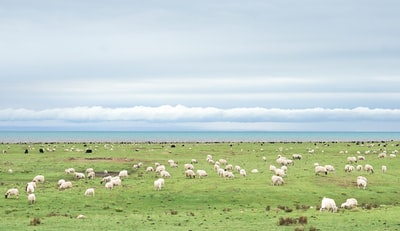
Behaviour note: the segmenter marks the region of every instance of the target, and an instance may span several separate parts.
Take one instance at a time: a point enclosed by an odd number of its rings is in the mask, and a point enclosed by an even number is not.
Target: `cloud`
[[[143,106],[112,108],[98,106],[88,107],[55,108],[51,109],[38,110],[24,109],[4,109],[0,110],[0,121],[38,121],[45,120],[49,121],[84,122],[142,121],[152,123],[171,122],[175,123],[190,122],[242,122],[249,123],[272,122],[309,122],[344,121],[400,121],[400,109],[390,109],[358,107],[350,109],[338,108],[331,109],[325,108],[287,109],[255,107],[244,107],[230,108],[226,109],[213,107],[189,107],[182,105],[165,105],[156,107]]]

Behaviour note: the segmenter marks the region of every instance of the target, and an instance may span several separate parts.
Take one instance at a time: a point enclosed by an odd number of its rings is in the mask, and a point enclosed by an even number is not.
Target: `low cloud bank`
[[[15,122],[20,121],[55,121],[88,122],[121,121],[169,122],[250,122],[254,123],[261,122],[318,122],[341,121],[400,121],[400,109],[390,109],[358,107],[349,109],[341,108],[336,108],[332,109],[324,108],[290,109],[251,107],[228,108],[228,109],[212,107],[189,107],[181,105],[171,106],[170,104],[156,107],[141,106],[118,108],[110,108],[98,106],[88,107],[53,108],[54,109],[33,110],[21,108],[19,109],[0,109],[0,121],[11,121]]]

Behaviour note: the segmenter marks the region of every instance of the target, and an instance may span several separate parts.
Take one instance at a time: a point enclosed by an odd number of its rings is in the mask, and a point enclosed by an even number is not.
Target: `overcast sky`
[[[210,0],[197,1],[181,0],[112,1],[104,0],[71,1],[45,0],[2,0],[0,6],[0,130],[7,130],[197,130],[309,130],[400,131],[400,2],[395,0],[363,1],[278,0],[274,1]]]

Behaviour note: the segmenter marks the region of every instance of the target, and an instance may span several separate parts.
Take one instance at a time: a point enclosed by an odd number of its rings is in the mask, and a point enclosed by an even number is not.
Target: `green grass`
[[[399,159],[393,158],[377,159],[378,153],[385,149],[389,153],[397,149],[399,142],[338,142],[240,143],[176,143],[173,149],[169,143],[117,143],[104,145],[99,143],[83,144],[39,144],[0,144],[0,149],[7,149],[7,154],[0,156],[0,188],[5,192],[8,188],[17,187],[20,191],[20,199],[2,199],[0,203],[1,230],[68,230],[72,228],[84,230],[213,230],[238,228],[248,230],[342,230],[400,230],[399,184],[400,180]],[[285,186],[272,186],[269,164],[277,165],[275,161],[278,155],[290,157],[295,152],[303,155],[303,160],[296,160],[294,165],[289,167]],[[237,172],[234,180],[221,179],[205,159],[208,153],[213,155],[214,161],[224,157],[230,163],[246,169],[248,177],[241,177]],[[359,207],[351,210],[340,209],[336,214],[319,212],[318,207],[323,196],[334,198],[338,206],[348,198],[353,197],[359,201]],[[368,159],[358,164],[371,163],[375,169],[375,174],[360,172],[345,173],[343,169],[348,156],[357,156],[357,150]],[[130,174],[129,178],[123,180],[122,185],[109,191],[100,183],[102,171],[117,172],[124,169],[128,170]],[[159,177],[155,174],[143,172],[147,166],[154,166],[155,161],[165,165],[173,177],[166,179],[165,187],[160,191],[154,191],[153,181]],[[46,182],[38,185],[36,191],[37,203],[29,206],[24,190],[25,184],[38,174],[43,174],[46,178]],[[199,161],[194,168],[207,170],[209,177],[202,179],[185,179],[183,165],[194,158]],[[98,174],[95,180],[74,180],[72,175],[66,175],[63,170],[72,167],[83,173],[86,168],[93,167]],[[336,168],[336,172],[327,175],[315,176],[313,166],[316,161],[321,165],[330,164]],[[308,222],[304,224],[279,225],[280,219],[290,218],[294,220],[305,216]],[[73,181],[73,188],[69,190],[59,191],[56,184],[60,178]],[[357,175],[362,175],[368,178],[367,190],[358,189],[355,185]],[[89,146],[95,151],[91,154],[64,151],[72,147],[83,150]],[[90,187],[95,187],[95,197],[84,197],[84,191]],[[56,151],[39,154],[38,149],[56,146]],[[170,168],[167,163],[170,158],[179,163],[179,168]],[[142,161],[144,166],[136,171],[132,171],[132,165]],[[381,165],[387,165],[388,171],[384,174],[380,172]],[[249,172],[256,167],[260,172],[256,175]],[[25,147],[32,149],[28,155],[23,154]],[[75,219],[80,214],[86,215],[87,219]],[[367,150],[376,151],[376,154],[363,154]],[[308,154],[307,149],[315,149],[313,154]],[[267,156],[267,162],[262,161],[262,156]],[[8,173],[8,169],[13,169],[13,174]]]

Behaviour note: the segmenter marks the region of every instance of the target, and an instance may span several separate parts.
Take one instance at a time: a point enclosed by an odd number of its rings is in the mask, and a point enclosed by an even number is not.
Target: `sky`
[[[2,0],[0,6],[0,130],[110,130],[155,131],[159,130],[220,131],[400,131],[400,2],[393,0],[371,1],[321,0],[250,0],[210,0],[196,1],[182,0],[112,1],[102,0],[72,1],[50,0]]]

